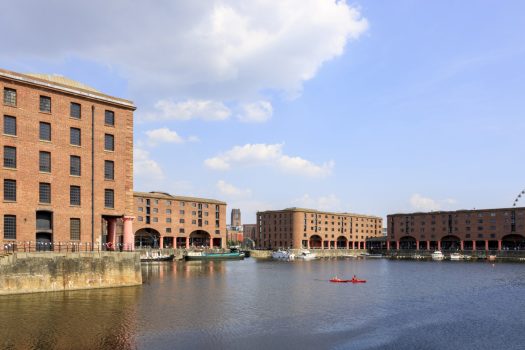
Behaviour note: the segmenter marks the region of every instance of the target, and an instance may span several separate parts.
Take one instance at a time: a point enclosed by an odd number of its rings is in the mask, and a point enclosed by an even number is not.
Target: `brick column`
[[[396,242],[396,250],[400,250],[400,242],[398,239]]]
[[[128,250],[133,251],[134,249],[134,240],[133,227],[133,223],[134,217],[130,216],[124,216],[123,219],[123,238],[124,250]]]
[[[419,250],[419,242],[420,241],[416,240],[416,250]]]
[[[472,250],[475,251],[476,251],[476,241],[474,240],[471,242],[473,243],[472,246],[473,246]]]
[[[390,250],[390,242],[387,238],[387,250]]]
[[[464,249],[464,242],[462,239],[460,242],[460,250],[463,251]]]
[[[210,249],[213,249],[213,237],[210,237],[210,245],[209,243]]]
[[[165,237],[161,236],[160,235],[159,242],[159,248],[162,249],[163,247],[163,238]]]
[[[441,242],[439,239],[437,243],[438,243],[438,250],[441,251]]]
[[[501,251],[502,247],[502,240],[498,240],[498,251]]]
[[[429,252],[430,248],[430,241],[426,241],[426,247],[428,248],[426,248]]]
[[[485,251],[489,251],[489,240],[485,240]]]
[[[189,249],[190,247],[190,241],[189,237],[186,237],[186,249]]]

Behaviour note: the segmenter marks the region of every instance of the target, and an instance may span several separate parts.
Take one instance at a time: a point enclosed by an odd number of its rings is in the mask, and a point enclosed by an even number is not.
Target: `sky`
[[[525,185],[525,3],[521,1],[464,0],[416,1],[253,0],[159,1],[92,0],[88,2],[60,0],[0,2],[0,30],[4,33],[0,57],[0,67],[23,73],[59,74],[81,82],[113,96],[131,99],[136,105],[134,132],[134,186],[137,191],[158,191],[223,200],[242,211],[243,223],[254,223],[257,210],[283,209],[291,206],[383,216],[401,212],[509,207]]]

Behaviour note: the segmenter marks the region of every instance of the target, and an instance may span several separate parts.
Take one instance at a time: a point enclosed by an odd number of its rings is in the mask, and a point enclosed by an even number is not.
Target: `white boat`
[[[462,254],[458,253],[451,253],[450,256],[450,260],[455,261],[463,260],[464,258],[464,256]]]
[[[442,252],[438,250],[432,253],[432,259],[435,260],[443,260],[444,258],[444,256]]]
[[[295,256],[295,254],[289,251],[278,249],[280,250],[272,252],[272,258],[278,260],[282,260],[287,261],[294,260]]]
[[[315,253],[313,253],[308,250],[302,250],[297,256],[298,259],[308,260],[312,260],[317,259],[317,254]]]

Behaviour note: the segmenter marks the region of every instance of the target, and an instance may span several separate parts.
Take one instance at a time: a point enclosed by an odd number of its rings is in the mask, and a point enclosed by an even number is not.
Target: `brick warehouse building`
[[[387,220],[388,228],[387,249],[449,250],[508,250],[525,249],[525,208],[502,208],[496,209],[445,211],[422,213],[398,214],[388,215]]]
[[[136,220],[134,225],[135,233],[135,247],[189,248],[193,246],[203,246],[213,248],[224,248],[226,244],[226,203],[218,200],[191,197],[175,196],[161,192],[134,192],[134,201]]]
[[[2,129],[0,150],[3,160],[0,210],[2,217],[1,233],[4,244],[37,244],[42,249],[51,249],[52,245],[78,243],[101,244],[108,240],[115,244],[122,243],[131,249],[133,240],[132,220],[133,210],[133,112],[136,108],[131,101],[109,96],[77,82],[58,76],[23,74],[0,70],[0,86],[3,96],[1,107]]]
[[[257,212],[257,230],[255,240],[256,247],[265,249],[284,248],[298,249],[302,248],[315,249],[365,249],[367,238],[382,236],[382,218],[374,216],[346,213],[323,212],[311,209],[293,208],[288,209]]]

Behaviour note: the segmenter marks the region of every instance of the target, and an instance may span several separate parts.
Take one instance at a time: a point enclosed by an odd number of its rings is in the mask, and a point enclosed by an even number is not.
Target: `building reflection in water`
[[[19,349],[136,349],[137,301],[141,293],[141,286],[91,290],[34,294],[0,297],[0,348]]]

